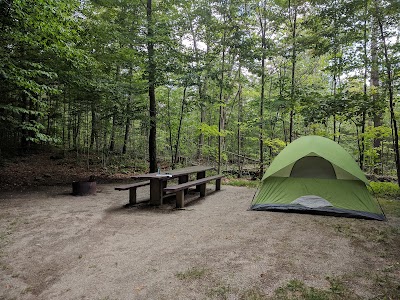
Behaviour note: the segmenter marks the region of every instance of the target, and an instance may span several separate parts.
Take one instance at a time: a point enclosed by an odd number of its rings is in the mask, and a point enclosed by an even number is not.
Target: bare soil
[[[151,207],[144,202],[134,207],[127,207],[128,192],[114,190],[115,184],[98,185],[97,195],[80,197],[70,196],[71,186],[42,187],[23,192],[4,192],[0,194],[0,299],[267,299],[273,297],[276,290],[295,278],[316,289],[330,289],[329,278],[337,278],[355,295],[364,299],[382,296],[387,286],[396,289],[400,280],[399,256],[398,252],[400,223],[398,218],[389,218],[388,222],[383,222],[310,215],[247,211],[255,190],[241,187],[222,186],[222,191],[214,192],[211,185],[205,198],[199,200],[197,194],[189,195],[185,210],[174,210],[174,198],[161,207]],[[148,187],[138,188],[138,199],[145,201],[148,197]],[[380,288],[376,278],[386,280]],[[389,291],[400,297],[400,291]]]
[[[293,289],[294,280],[318,291],[326,291],[329,299],[400,299],[400,218],[391,216],[384,222],[299,214],[247,211],[256,189],[223,185],[221,191],[215,193],[211,184],[204,199],[199,199],[197,194],[188,194],[186,209],[174,210],[175,201],[172,197],[161,207],[150,207],[146,201],[149,197],[149,186],[138,188],[138,198],[141,203],[132,207],[127,207],[128,191],[114,191],[117,181],[129,180],[132,173],[115,173],[110,169],[79,165],[74,157],[58,159],[47,152],[32,156],[17,158],[2,164],[0,175],[0,299],[233,299],[280,299],[276,291]],[[98,181],[97,195],[81,197],[71,196],[71,181],[84,180],[94,175]],[[296,299],[318,299],[297,294]]]

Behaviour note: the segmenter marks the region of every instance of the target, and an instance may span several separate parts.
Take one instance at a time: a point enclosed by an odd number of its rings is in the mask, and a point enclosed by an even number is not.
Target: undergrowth
[[[396,198],[400,199],[400,189],[398,185],[394,183],[390,182],[370,182],[369,190],[375,196]]]
[[[241,178],[233,178],[227,177],[224,181],[223,183],[226,185],[242,187],[254,188],[258,188],[260,181],[258,180],[252,180]]]

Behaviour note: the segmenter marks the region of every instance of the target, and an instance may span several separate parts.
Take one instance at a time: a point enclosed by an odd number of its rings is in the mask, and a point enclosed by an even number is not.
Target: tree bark
[[[392,80],[392,73],[391,64],[389,59],[387,45],[385,36],[383,28],[383,24],[378,10],[378,5],[377,1],[375,1],[377,16],[381,38],[383,49],[384,47],[384,54],[386,71],[389,96],[389,105],[391,121],[392,129],[393,142],[393,146],[395,154],[397,177],[398,186],[400,187],[400,160],[399,143],[398,130],[397,123],[395,115],[395,111],[394,94]]]
[[[148,73],[148,81],[149,103],[150,130],[149,133],[149,166],[150,172],[157,172],[157,150],[156,137],[157,133],[156,126],[156,121],[157,113],[156,108],[155,85],[155,79],[154,44],[153,40],[154,36],[153,24],[152,9],[152,0],[147,0],[147,35]]]
[[[290,102],[291,107],[290,114],[289,135],[289,141],[292,142],[293,138],[294,117],[295,97],[295,72],[297,56],[296,50],[297,18],[297,5],[295,2],[294,6],[294,10],[293,21],[290,17],[292,28],[292,54],[291,61],[292,59],[291,81],[291,104]],[[291,9],[291,4],[289,0],[289,9]]]
[[[178,155],[180,139],[182,123],[183,119],[184,111],[186,100],[186,93],[187,87],[185,86],[183,93],[182,101],[181,106],[181,110],[179,124],[178,128],[177,137],[175,145],[175,150],[173,168],[178,162]]]
[[[239,75],[239,82],[238,103],[238,113],[237,134],[237,146],[238,166],[238,178],[242,178],[242,173],[243,165],[241,157],[241,152],[243,141],[241,129],[241,125],[243,121],[242,110],[243,110],[242,93],[241,72],[241,64],[239,60],[239,71],[238,69]]]
[[[260,27],[262,36],[261,37],[262,54],[261,67],[261,92],[260,99],[259,132],[259,158],[260,162],[259,167],[259,177],[261,178],[264,173],[264,111],[265,89],[265,71],[266,49],[267,47],[266,42],[266,19],[262,15],[266,8],[264,7],[259,17]]]
[[[371,74],[370,83],[372,98],[373,105],[374,109],[373,112],[373,124],[374,128],[378,127],[382,125],[382,112],[380,106],[380,101],[379,88],[380,84],[379,79],[378,51],[377,35],[379,30],[377,27],[376,21],[374,18],[371,27],[372,32],[371,39]],[[374,138],[373,144],[375,149],[377,149],[380,160],[382,165],[382,153],[381,148],[382,138]],[[380,168],[379,167],[374,168],[374,173],[380,173]]]
[[[171,159],[171,163],[173,166],[174,162],[173,146],[172,137],[172,131],[171,118],[170,99],[171,90],[169,87],[168,91],[167,102],[167,114],[168,118],[167,123],[168,121],[169,140],[170,155]]]
[[[218,166],[217,170],[219,174],[221,171],[221,161],[222,145],[223,141],[222,132],[224,129],[224,108],[223,101],[224,103],[223,92],[224,79],[225,65],[225,52],[226,32],[224,28],[224,30],[222,40],[222,61],[221,76],[220,81],[219,102],[219,124],[218,129],[219,133],[218,138]],[[225,21],[225,16],[224,19]]]
[[[198,74],[198,83],[197,81],[199,99],[200,105],[200,124],[202,124],[205,120],[205,99],[206,83],[202,84],[201,76],[202,75]],[[195,57],[196,65],[196,67],[199,66],[200,61],[198,48],[197,45],[197,38],[195,29],[193,25],[193,20],[190,20],[190,29],[193,41],[193,49]],[[197,159],[201,160],[202,158],[202,148],[204,144],[204,135],[201,131],[199,134],[198,141],[197,153],[196,155]],[[207,50],[208,52],[208,48],[207,46]]]
[[[124,141],[123,145],[122,154],[126,154],[127,152],[127,148],[129,140],[129,136],[131,123],[131,115],[130,117],[131,103],[132,99],[130,98],[133,96],[129,95],[128,100],[126,107],[126,114],[127,112],[125,127]]]
[[[90,144],[89,148],[92,149],[95,141],[98,147],[98,134],[97,115],[95,101],[92,101],[91,106],[91,131]]]
[[[110,138],[109,151],[112,152],[115,150],[115,135],[117,120],[117,111],[116,113],[117,108],[115,107],[114,106],[114,111],[112,117],[112,126]]]

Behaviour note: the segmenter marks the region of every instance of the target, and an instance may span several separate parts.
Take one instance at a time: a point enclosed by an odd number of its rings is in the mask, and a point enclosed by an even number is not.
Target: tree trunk
[[[198,83],[197,81],[199,99],[200,105],[200,124],[202,124],[205,120],[205,99],[206,83],[202,84],[200,73],[198,76]],[[190,20],[190,29],[192,37],[193,42],[193,46],[194,56],[195,54],[196,67],[199,66],[200,61],[199,57],[199,53],[197,45],[197,38],[195,30],[193,24],[193,20]],[[202,159],[202,148],[204,144],[204,135],[201,131],[198,138],[198,145],[196,157],[200,160]],[[208,52],[208,48],[207,46],[207,50]]]
[[[290,114],[289,135],[289,141],[292,142],[293,138],[294,117],[295,97],[295,72],[297,56],[296,49],[296,44],[297,16],[297,5],[295,2],[294,7],[294,9],[293,22],[291,18],[292,32],[292,54],[291,61],[292,59],[291,81],[291,104],[290,102],[291,107]],[[289,9],[291,9],[291,5],[289,0]]]
[[[223,101],[224,103],[223,92],[224,77],[225,65],[225,50],[226,32],[224,28],[224,30],[222,40],[222,60],[221,77],[220,81],[219,102],[219,124],[218,129],[219,133],[218,138],[218,166],[217,170],[219,174],[221,171],[221,159],[222,145],[223,141],[222,132],[224,129],[224,108]],[[224,19],[225,21],[225,16]]]
[[[178,162],[178,155],[180,139],[182,123],[183,119],[184,111],[186,100],[186,92],[187,88],[186,85],[184,89],[183,96],[181,106],[181,110],[179,124],[178,128],[177,137],[175,145],[175,150],[173,168]]]
[[[359,159],[359,165],[361,170],[365,169],[364,168],[365,150],[365,133],[366,117],[366,113],[364,110],[362,113],[361,136],[361,138],[360,145],[359,150],[360,148]]]
[[[392,75],[391,64],[389,59],[387,46],[385,36],[384,34],[382,21],[380,15],[378,11],[378,5],[377,1],[375,1],[377,16],[381,38],[382,43],[384,50],[385,65],[386,69],[388,90],[389,94],[389,105],[391,121],[392,129],[393,142],[393,146],[395,154],[397,177],[398,186],[400,187],[400,162],[399,141],[397,123],[395,115],[394,91],[393,92]]]
[[[129,140],[130,129],[131,123],[131,117],[130,113],[131,107],[131,103],[132,99],[130,98],[133,96],[129,95],[128,100],[126,107],[126,114],[127,112],[125,127],[124,141],[123,145],[122,154],[126,154],[127,152],[127,148]]]
[[[238,104],[238,114],[237,135],[237,154],[238,160],[237,158],[238,166],[238,178],[242,178],[242,172],[243,166],[241,156],[241,152],[243,141],[241,130],[241,125],[243,121],[242,112],[243,109],[242,94],[241,71],[241,64],[239,60],[239,79],[238,77],[239,83]]]
[[[81,126],[81,113],[82,112],[78,111],[77,112],[74,116],[73,136],[73,147],[77,150],[78,150],[78,146]]]
[[[149,164],[150,172],[156,172],[157,170],[156,128],[156,121],[157,113],[156,108],[155,85],[155,75],[154,48],[154,44],[153,40],[154,36],[153,28],[152,7],[152,0],[147,0],[147,37],[148,71],[148,78],[149,106],[150,127],[149,138]]]
[[[377,37],[379,29],[377,27],[376,20],[373,20],[372,24],[371,47],[371,74],[370,83],[373,105],[374,108],[373,113],[373,124],[375,128],[382,125],[382,112],[380,106],[380,101],[379,88],[380,84],[379,79],[378,49],[377,42]],[[373,143],[374,147],[377,151],[380,159],[380,163],[382,164],[382,153],[381,148],[382,138],[375,138]],[[379,173],[380,168],[374,168],[374,173]]]
[[[98,129],[97,121],[97,117],[96,106],[95,101],[92,101],[91,108],[91,129],[90,144],[89,148],[92,149],[95,142],[96,141],[97,146],[98,144],[98,133],[97,129]]]
[[[173,145],[172,138],[172,131],[171,118],[170,99],[171,90],[169,87],[168,91],[167,102],[167,111],[168,121],[167,119],[168,124],[169,138],[169,144],[171,161],[171,165],[175,164],[174,163]]]
[[[115,150],[115,135],[117,119],[116,112],[116,108],[114,108],[114,112],[112,118],[112,125],[110,139],[109,151],[112,152]]]
[[[133,68],[132,65],[129,69],[129,82],[130,90],[127,98],[126,111],[126,119],[125,128],[124,141],[123,145],[122,154],[126,154],[129,141],[129,137],[131,124],[132,118],[131,120],[131,115],[132,95],[132,80]]]
[[[28,134],[29,134],[27,130],[25,129],[23,129],[21,133],[20,142],[21,148],[23,152],[29,148]],[[22,93],[21,98],[22,98],[23,106],[24,109],[29,110],[29,103],[27,95],[24,93]],[[21,121],[22,127],[25,127],[25,125],[28,121],[29,123],[29,117],[28,113],[25,113],[25,112],[21,114]]]
[[[260,162],[259,169],[259,177],[261,178],[264,173],[264,111],[265,89],[265,71],[266,49],[266,21],[265,17],[263,17],[261,12],[259,19],[262,36],[261,37],[262,50],[261,71],[261,92],[260,99],[259,132],[259,158]],[[263,11],[266,9],[263,7]]]

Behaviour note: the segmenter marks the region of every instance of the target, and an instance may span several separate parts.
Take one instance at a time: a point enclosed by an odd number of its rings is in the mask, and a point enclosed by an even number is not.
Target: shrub
[[[397,184],[389,182],[370,182],[370,186],[369,189],[375,196],[388,197],[395,197],[400,198],[400,190]]]

